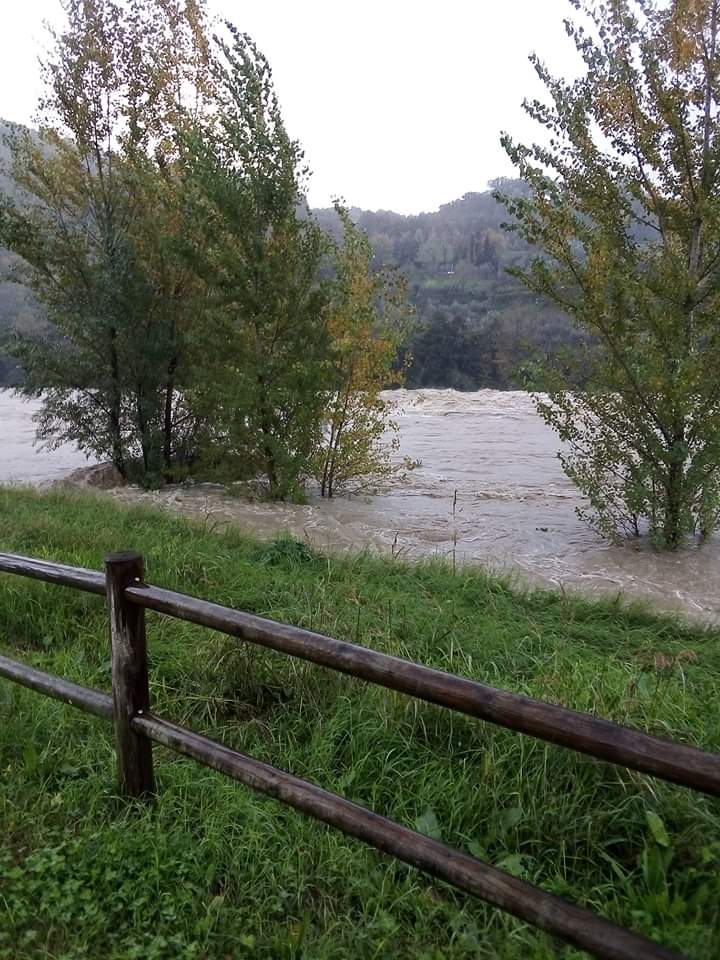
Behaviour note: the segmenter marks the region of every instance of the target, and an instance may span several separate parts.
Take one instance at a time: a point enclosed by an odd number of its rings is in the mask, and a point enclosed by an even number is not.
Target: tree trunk
[[[172,467],[173,447],[173,410],[174,386],[174,376],[178,366],[178,354],[181,348],[178,343],[176,315],[173,311],[171,319],[171,326],[170,330],[172,347],[172,354],[168,362],[165,392],[163,427],[163,463],[165,471],[169,473]]]
[[[110,327],[110,355],[112,392],[110,414],[112,457],[113,463],[123,477],[127,477],[125,460],[122,445],[121,412],[121,397],[118,356],[115,342],[117,334],[115,328]]]
[[[164,416],[163,427],[163,462],[165,471],[169,472],[172,466],[173,440],[173,408],[174,386],[174,373],[177,367],[177,358],[172,358],[168,367],[168,377],[165,388]]]
[[[340,442],[348,417],[348,409],[351,392],[353,366],[346,377],[347,382],[343,401],[342,412],[338,411],[337,406],[334,411],[331,435],[329,443],[323,479],[323,489],[322,496],[333,497],[334,493],[334,485],[336,469],[341,455]]]
[[[671,549],[676,549],[682,540],[680,527],[683,485],[683,463],[672,463],[669,468],[666,490],[666,502],[663,533],[663,538],[666,546]]]
[[[328,444],[323,466],[323,471],[321,483],[321,497],[332,496],[332,490],[328,491],[328,484],[331,470],[331,466],[335,453],[335,423],[333,419],[330,425],[330,435],[328,439]]]
[[[278,485],[277,464],[271,442],[272,434],[270,406],[267,401],[265,382],[262,365],[264,358],[264,346],[262,342],[257,317],[252,320],[254,340],[258,407],[260,418],[260,431],[261,439],[260,446],[265,464],[265,471],[268,482],[270,499],[275,499],[278,495]],[[258,274],[256,270],[254,282],[255,290],[257,295],[259,284]]]
[[[144,403],[140,388],[138,388],[136,403],[136,411],[141,447],[144,474],[148,473],[150,469],[151,449],[151,440],[148,435],[147,422],[145,414]]]
[[[265,461],[265,469],[269,487],[269,492],[271,499],[275,499],[278,495],[278,485],[277,466],[273,452],[270,444],[264,438],[263,443],[263,450]]]
[[[269,486],[270,498],[275,499],[278,493],[278,479],[276,458],[272,448],[272,434],[271,419],[268,405],[265,398],[263,378],[259,375],[257,380],[260,393],[259,400],[260,419],[261,447],[265,464],[265,471]]]

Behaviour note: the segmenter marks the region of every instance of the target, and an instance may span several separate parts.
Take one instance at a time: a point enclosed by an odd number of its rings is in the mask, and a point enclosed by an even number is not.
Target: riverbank
[[[372,550],[380,554],[412,558],[439,557],[452,562],[482,565],[525,582],[590,595],[646,600],[659,610],[677,611],[697,622],[720,624],[720,536],[702,545],[689,543],[673,553],[653,549],[649,544],[630,541],[621,546],[609,545],[577,518],[575,510],[584,504],[557,462],[558,439],[535,413],[528,393],[485,390],[468,393],[430,390],[395,390],[386,394],[400,429],[401,448],[396,454],[419,464],[402,482],[392,482],[375,495],[344,495],[324,501],[308,489],[308,504],[264,503],[231,496],[219,485],[186,485],[149,492],[126,486],[109,494],[118,501],[156,505],[173,514],[193,517],[218,528],[231,524],[261,539],[271,539],[285,530],[327,552]],[[0,447],[5,455],[0,465],[0,482],[46,484],[56,482],[87,462],[71,447],[37,453],[32,444],[38,401],[27,403],[0,390]]]
[[[160,799],[147,811],[122,807],[113,796],[113,748],[105,724],[0,681],[0,810],[2,817],[0,958],[147,958],[156,959],[416,957],[432,960],[557,957],[548,937],[373,853],[364,847],[185,760],[157,751]],[[179,622],[148,618],[152,697],[158,712],[443,839],[698,958],[711,958],[720,932],[720,808],[717,801],[377,689]],[[520,592],[481,571],[428,561],[411,565],[361,554],[326,558],[296,540],[264,543],[245,538],[231,526],[223,534],[149,509],[117,507],[107,498],[1,489],[0,549],[97,568],[108,551],[134,547],[145,554],[149,580],[524,693],[715,750],[720,749],[720,635],[642,611],[545,592]],[[5,653],[93,687],[108,689],[109,666],[104,609],[97,597],[4,576],[0,588],[0,646]]]

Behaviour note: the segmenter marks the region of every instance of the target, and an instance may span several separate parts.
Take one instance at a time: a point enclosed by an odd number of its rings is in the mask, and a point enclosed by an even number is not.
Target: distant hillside
[[[14,189],[14,185],[7,174],[7,168],[10,158],[10,152],[5,139],[11,134],[12,129],[12,125],[0,117],[0,190],[4,193],[12,193]]]
[[[418,325],[406,349],[414,359],[408,375],[408,385],[470,389],[513,386],[516,367],[535,349],[551,350],[575,337],[568,319],[558,311],[532,295],[506,273],[506,267],[526,263],[533,251],[518,237],[501,229],[507,213],[494,199],[491,190],[470,194],[440,207],[439,211],[407,217],[390,211],[351,210],[353,219],[369,234],[377,265],[396,265],[409,279],[411,298],[418,311]],[[16,380],[19,372],[3,354],[2,344],[14,330],[35,331],[44,327],[42,310],[30,292],[12,279],[14,263],[7,251],[0,250],[0,386]],[[2,170],[10,154],[2,138],[11,130],[8,124],[0,120],[0,190],[12,192],[14,186]],[[340,238],[340,223],[333,208],[314,211],[323,229]],[[492,184],[510,192],[523,189],[522,181],[506,180]]]
[[[441,207],[437,212],[406,216],[387,211],[370,212],[353,208],[352,217],[369,235],[378,265],[396,265],[409,279],[411,297],[417,309],[419,322],[408,348],[414,359],[407,378],[410,386],[454,387],[461,389],[513,386],[516,367],[538,348],[550,351],[559,344],[574,340],[575,334],[566,316],[532,294],[506,272],[507,267],[525,264],[534,252],[520,237],[501,228],[507,217],[504,207],[493,198],[493,190],[469,194]],[[339,235],[338,219],[333,209],[314,211],[323,227],[334,235]],[[511,194],[523,189],[522,180],[502,180],[491,185]]]
[[[42,309],[29,289],[11,279],[16,271],[19,262],[6,250],[0,249],[0,386],[12,384],[18,381],[20,372],[16,366],[3,352],[3,344],[13,331],[30,332],[40,331],[46,326]],[[5,139],[12,129],[11,125],[0,119],[0,192],[11,195],[15,193],[15,186],[6,173],[10,155]]]

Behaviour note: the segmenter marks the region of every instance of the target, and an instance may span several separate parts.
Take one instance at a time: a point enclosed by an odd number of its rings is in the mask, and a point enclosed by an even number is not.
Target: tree
[[[303,477],[319,437],[327,377],[326,293],[318,275],[327,250],[327,239],[304,208],[303,191],[306,174],[299,145],[287,136],[267,61],[249,37],[228,24],[229,41],[217,40],[214,72],[216,83],[215,110],[186,142],[187,257],[206,285],[213,312],[212,347],[205,352],[206,382],[202,401],[215,417],[213,456],[217,458],[221,450],[246,473],[263,472],[271,499],[301,498]]]
[[[40,106],[40,134],[19,130],[11,141],[13,177],[21,192],[20,197],[4,197],[0,206],[0,233],[3,243],[25,260],[25,281],[47,307],[54,330],[53,338],[21,338],[15,350],[27,372],[23,392],[43,398],[38,435],[52,445],[70,441],[99,458],[110,458],[125,476],[136,467],[145,478],[157,477],[188,455],[188,426],[192,421],[178,396],[179,379],[192,368],[184,353],[185,328],[198,307],[191,275],[172,253],[169,241],[178,224],[167,202],[177,180],[176,132],[190,100],[196,108],[207,83],[207,48],[202,0],[129,0],[124,5],[105,0],[67,0],[65,32],[53,34],[54,52],[43,68],[47,94]]]
[[[403,371],[392,367],[400,344],[406,337],[410,314],[404,278],[395,271],[384,268],[374,274],[371,267],[373,256],[368,236],[354,225],[347,210],[337,203],[336,209],[343,226],[343,243],[335,248],[336,277],[328,314],[332,379],[325,410],[326,431],[315,458],[315,472],[320,483],[321,495],[330,497],[350,483],[362,484],[388,476],[393,470],[390,455],[398,446],[397,436],[388,444],[381,443],[386,432],[397,434],[397,425],[390,419],[387,404],[380,394],[384,387],[402,384]]]
[[[585,73],[574,82],[554,78],[538,57],[530,58],[549,93],[549,103],[525,102],[526,112],[550,133],[545,144],[515,145],[506,134],[502,141],[529,188],[529,195],[503,198],[521,235],[543,253],[517,274],[530,289],[560,305],[587,336],[572,356],[557,356],[544,366],[541,380],[550,396],[538,400],[538,410],[566,444],[561,457],[565,470],[591,502],[588,517],[604,535],[648,532],[654,540],[674,549],[690,531],[709,534],[718,522],[720,447],[720,324],[720,142],[716,121],[719,105],[718,0],[616,0],[600,4],[571,0],[585,24],[565,24],[584,62]],[[577,389],[581,369],[587,377],[585,388]]]

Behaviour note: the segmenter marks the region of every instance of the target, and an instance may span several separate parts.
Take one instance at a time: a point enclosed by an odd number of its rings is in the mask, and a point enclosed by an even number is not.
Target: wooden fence
[[[112,697],[0,656],[0,676],[114,722],[119,788],[128,797],[151,797],[155,789],[152,759],[153,740],[282,802],[595,955],[610,960],[678,960],[679,954],[637,935],[567,901],[306,781],[174,724],[150,712],[145,631],[146,609],[207,627],[522,733],[711,795],[720,796],[720,755],[661,739],[595,717],[531,699],[358,646],[144,583],[143,557],[135,553],[116,553],[107,558],[103,573],[0,552],[0,571],[107,596],[112,656]]]

